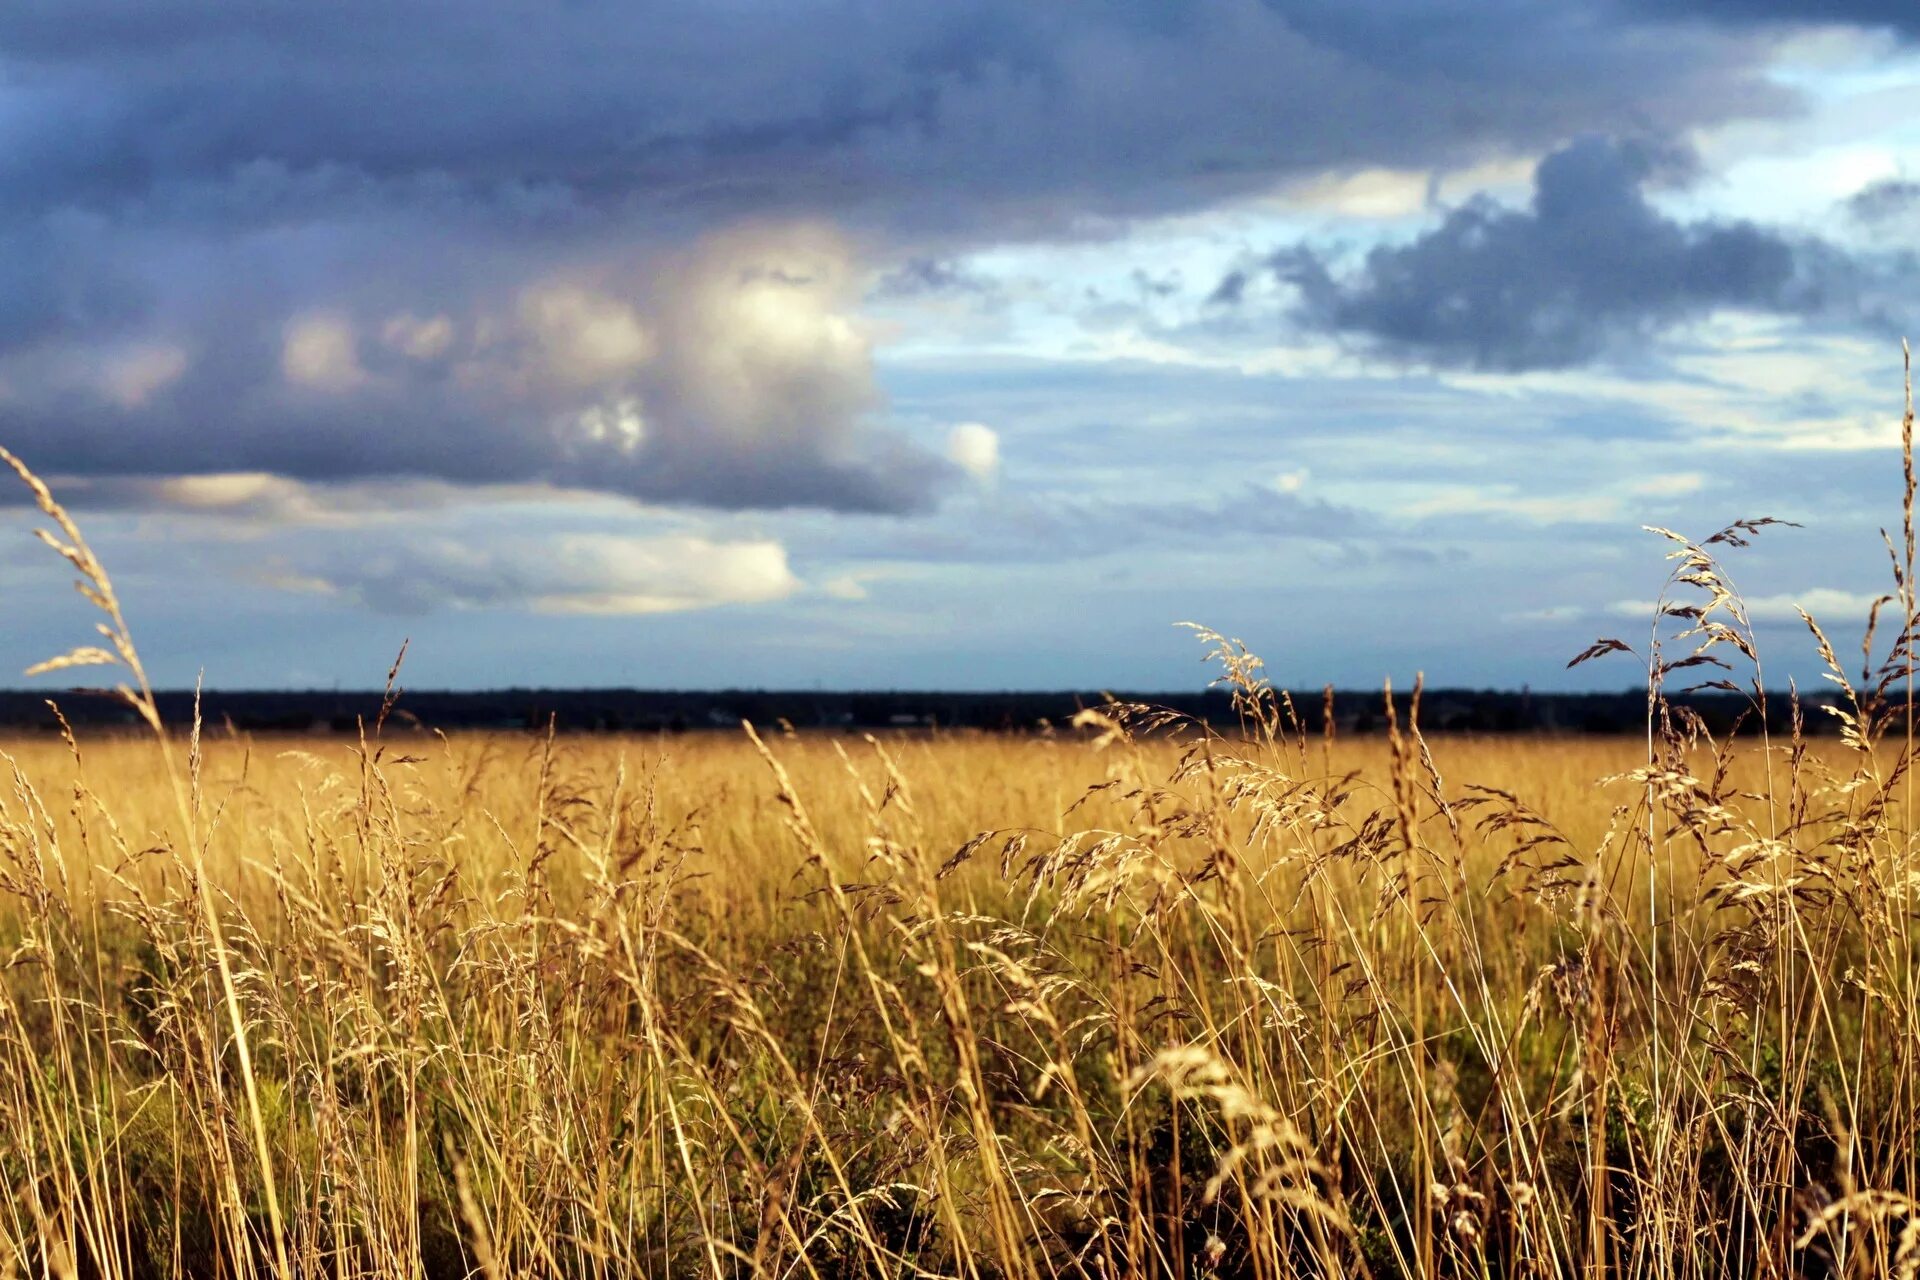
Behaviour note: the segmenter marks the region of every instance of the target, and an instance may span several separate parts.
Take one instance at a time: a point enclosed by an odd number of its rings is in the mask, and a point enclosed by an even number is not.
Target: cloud
[[[1837,622],[1863,624],[1877,597],[1872,594],[1817,586],[1801,592],[1786,592],[1748,598],[1744,602],[1749,618],[1756,623],[1804,625],[1799,612],[1803,609],[1826,627]],[[1657,606],[1649,600],[1621,600],[1607,607],[1605,613],[1610,616],[1651,621]]]
[[[1415,520],[1462,516],[1488,516],[1507,517],[1538,525],[1606,522],[1620,518],[1621,503],[1617,495],[1601,492],[1571,496],[1559,494],[1525,492],[1518,484],[1505,483],[1496,485],[1458,484],[1432,486],[1423,496],[1400,507],[1396,513]]]
[[[1241,304],[1251,280],[1250,274],[1246,270],[1237,268],[1223,276],[1206,299],[1207,306],[1237,306]]]
[[[270,0],[150,0],[131,16],[114,0],[19,0],[0,14],[0,437],[44,469],[98,475],[255,471],[309,481],[408,476],[469,484],[546,483],[725,509],[926,510],[964,474],[931,442],[890,426],[859,309],[866,299],[939,294],[991,307],[992,289],[950,265],[984,244],[1118,232],[1130,218],[1192,211],[1324,173],[1468,166],[1534,152],[1581,128],[1674,130],[1786,109],[1792,99],[1763,75],[1761,41],[1702,27],[1649,40],[1602,1],[1459,0],[1440,15],[1416,0],[1224,0],[1217,4],[1035,5],[1004,0],[866,10],[824,0],[753,8],[680,2],[628,8],[488,0],[405,15],[366,0],[317,8]],[[151,354],[107,376],[74,376],[137,348]]]
[[[382,328],[382,341],[391,349],[418,361],[432,361],[443,357],[450,349],[455,339],[454,321],[444,313],[423,319],[406,312],[388,318]]]
[[[567,384],[590,387],[627,377],[646,365],[656,354],[656,341],[631,304],[573,285],[555,284],[532,287],[519,300],[519,320],[536,348],[542,371]]]
[[[1721,23],[1797,26],[1851,26],[1920,33],[1920,13],[1906,0],[1676,0],[1636,0],[1635,6],[1671,19],[1702,18]]]
[[[600,261],[440,295],[436,310],[394,306],[378,291],[294,310],[276,325],[263,317],[283,301],[244,291],[214,312],[183,315],[176,327],[201,329],[183,341],[134,345],[45,342],[0,351],[0,378],[12,391],[0,404],[0,437],[42,471],[87,475],[265,472],[305,481],[407,476],[473,484],[547,484],[726,509],[813,507],[865,513],[925,509],[960,472],[936,450],[889,426],[874,372],[872,340],[855,312],[865,277],[847,239],[821,226],[750,223],[621,263]]]
[[[1000,292],[997,282],[953,261],[928,257],[913,257],[884,274],[875,286],[875,297],[886,299],[949,295],[986,299]]]
[[[274,565],[259,576],[264,583],[286,590],[347,597],[384,612],[419,613],[440,609],[514,609],[546,614],[597,615],[648,615],[781,600],[801,589],[780,543],[768,540],[720,542],[689,535],[643,536],[577,533],[488,544],[437,537],[413,539],[342,562],[318,565]]]
[[[1226,482],[1212,492],[1161,495],[1115,496],[1096,487],[1039,491],[982,490],[974,504],[941,522],[917,522],[878,546],[865,539],[828,540],[815,554],[841,554],[873,561],[911,561],[1000,565],[1058,563],[1172,549],[1204,549],[1217,554],[1227,547],[1298,545],[1356,550],[1361,539],[1380,536],[1381,523],[1358,510],[1260,484]]]
[[[1549,606],[1513,611],[1504,615],[1506,620],[1516,623],[1560,623],[1579,620],[1590,616],[1591,611],[1581,606]]]
[[[350,322],[337,316],[315,315],[296,318],[287,325],[281,353],[281,369],[287,381],[295,386],[329,394],[345,394],[364,384],[368,377],[358,360],[356,335]]]
[[[271,474],[255,472],[234,472],[171,477],[156,481],[130,481],[119,487],[120,506],[149,505],[156,508],[202,513],[239,514],[268,517],[276,522],[303,522],[326,510],[323,504],[315,501],[307,486]]]
[[[1647,200],[1645,188],[1659,177],[1686,177],[1691,159],[1683,153],[1643,143],[1587,136],[1545,157],[1536,170],[1533,203],[1522,211],[1479,197],[1447,214],[1439,226],[1408,243],[1376,246],[1357,269],[1343,273],[1314,249],[1293,247],[1275,255],[1270,265],[1299,295],[1299,317],[1311,327],[1359,336],[1381,355],[1506,372],[1580,365],[1685,320],[1724,310],[1857,317],[1868,307],[1861,294],[1865,271],[1831,246],[1739,221],[1681,221],[1661,213]]]
[[[191,474],[152,476],[55,474],[45,477],[63,505],[80,512],[176,515],[193,519],[192,536],[221,540],[251,539],[306,527],[345,530],[400,523],[431,513],[488,512],[513,503],[527,508],[589,510],[612,516],[631,516],[640,508],[630,500],[583,489],[567,489],[545,484],[462,484],[420,479],[369,479],[311,483],[268,472],[200,472]],[[0,485],[0,510],[31,505],[32,495],[22,486]]]
[[[831,578],[819,584],[821,592],[829,598],[850,602],[862,601],[870,596],[864,580],[860,575],[846,574]]]
[[[1848,213],[1860,222],[1870,225],[1882,225],[1904,219],[1920,206],[1920,183],[1908,179],[1888,178],[1871,183],[1847,199],[1846,206]]]
[[[1796,593],[1782,593],[1753,598],[1746,602],[1749,616],[1756,621],[1775,622],[1800,622],[1799,612],[1802,608],[1817,619],[1863,624],[1876,598],[1873,594],[1820,587]]]
[[[1000,464],[1000,439],[998,433],[981,423],[969,422],[956,425],[949,431],[947,441],[947,458],[977,480],[988,480],[997,475]]]
[[[181,376],[190,363],[190,355],[178,347],[164,344],[137,344],[123,351],[110,353],[99,361],[99,387],[109,400],[126,410],[137,410]]]
[[[1669,472],[1630,480],[1626,487],[1630,493],[1641,496],[1659,498],[1677,498],[1697,493],[1706,485],[1706,478],[1698,472]]]
[[[730,6],[679,2],[627,8],[490,0],[402,15],[369,0],[346,0],[321,10],[277,0],[151,0],[131,19],[115,0],[20,0],[0,11],[9,137],[0,183],[15,209],[85,209],[118,218],[271,225],[395,205],[519,223],[582,225],[617,210],[662,221],[847,212],[869,221],[946,227],[1165,211],[1328,166],[1450,163],[1494,149],[1530,150],[1581,127],[1677,127],[1778,105],[1745,45],[1706,30],[1649,41],[1599,0],[1426,3],[1413,0],[1237,0],[1171,8],[1156,1],[1045,7],[1008,0],[870,10],[821,0],[754,8],[749,22]]]

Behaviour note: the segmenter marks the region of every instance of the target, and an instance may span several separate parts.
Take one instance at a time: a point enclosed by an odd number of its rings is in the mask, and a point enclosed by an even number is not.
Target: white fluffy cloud
[[[978,480],[989,480],[998,473],[1000,462],[1000,445],[998,433],[986,425],[976,422],[956,424],[949,432],[947,439],[947,459]]]

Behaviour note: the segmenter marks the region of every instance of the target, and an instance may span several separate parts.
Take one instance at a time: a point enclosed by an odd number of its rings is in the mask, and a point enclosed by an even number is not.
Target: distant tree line
[[[1078,710],[1114,700],[1165,707],[1228,729],[1236,718],[1226,691],[1146,692],[1115,691],[992,692],[566,689],[508,689],[474,692],[406,691],[389,721],[391,729],[495,730],[672,733],[736,728],[741,720],[806,729],[887,730],[942,728],[1028,733],[1067,728]],[[1425,692],[1420,723],[1435,732],[1617,734],[1643,730],[1647,707],[1644,689],[1601,694],[1444,689]],[[383,696],[377,691],[208,691],[202,696],[201,716],[208,727],[249,732],[354,733],[377,717]],[[77,726],[132,724],[131,712],[100,691],[0,691],[0,726],[18,730],[57,729],[49,698]],[[1331,703],[1337,732],[1363,734],[1381,731],[1386,723],[1381,691],[1336,691]],[[1744,714],[1758,728],[1749,700],[1732,694],[1708,691],[1675,698],[1720,734]],[[190,724],[195,700],[192,691],[162,691],[158,708],[169,723]],[[1313,690],[1293,699],[1303,728],[1314,735],[1323,732],[1324,696]],[[1782,693],[1768,700],[1768,728],[1780,733],[1790,729],[1791,701]],[[1810,704],[1802,709],[1808,734],[1832,733],[1834,719]]]

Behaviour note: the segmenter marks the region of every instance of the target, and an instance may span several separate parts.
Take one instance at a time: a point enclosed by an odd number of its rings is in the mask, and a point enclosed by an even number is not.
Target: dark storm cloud
[[[1581,129],[1676,129],[1782,107],[1758,70],[1761,41],[1705,27],[1648,38],[1595,0],[1137,3],[890,5],[711,0],[670,5],[494,0],[431,6],[267,0],[15,0],[0,13],[0,437],[44,469],[103,475],[260,470],[316,480],[405,474],[460,482],[543,482],[729,508],[922,509],[960,478],[931,448],[890,427],[855,315],[869,266],[903,263],[883,289],[955,288],[938,265],[976,244],[1114,228],[1116,217],[1197,209],[1289,176],[1373,165],[1439,167],[1544,147]],[[796,226],[841,226],[853,239],[823,255]],[[692,246],[715,227],[750,226],[718,250]]]
[[[1589,137],[1549,155],[1537,168],[1531,207],[1516,210],[1481,196],[1450,212],[1438,227],[1407,244],[1376,246],[1356,271],[1343,273],[1312,248],[1284,249],[1270,262],[1275,273],[1299,292],[1301,319],[1314,327],[1361,336],[1384,355],[1433,363],[1505,371],[1567,367],[1592,360],[1624,341],[1725,308],[1804,316],[1843,314],[1852,319],[1874,319],[1870,273],[1833,247],[1740,221],[1680,221],[1650,205],[1644,188],[1658,176],[1684,177],[1689,158],[1654,145]]]
[[[1842,25],[1888,29],[1911,35],[1920,33],[1920,9],[1908,0],[1633,0],[1630,8],[1669,19],[1703,18],[1722,23],[1801,26]]]
[[[11,135],[0,190],[15,208],[86,207],[145,217],[223,212],[241,222],[386,199],[407,205],[467,199],[503,210],[609,209],[635,200],[656,213],[873,208],[876,217],[965,223],[992,209],[995,220],[1176,207],[1280,173],[1340,165],[1433,163],[1547,142],[1577,129],[1688,123],[1754,109],[1768,101],[1740,44],[1699,34],[1652,44],[1590,5],[1501,0],[1435,5],[1399,0],[1035,5],[1002,0],[935,6],[838,3],[556,4],[501,0],[454,6],[159,0],[132,8],[112,0],[19,0],[0,9]]]
[[[856,289],[842,245],[831,235],[782,229],[724,235],[653,262],[642,281],[554,279],[426,315],[363,303],[295,312],[271,328],[242,321],[221,335],[103,345],[83,358],[50,358],[40,349],[0,356],[0,438],[44,472],[130,476],[261,471],[314,480],[409,476],[478,484],[536,482],[729,509],[809,506],[863,513],[923,509],[957,472],[931,449],[874,421],[882,406],[867,340],[843,313]]]

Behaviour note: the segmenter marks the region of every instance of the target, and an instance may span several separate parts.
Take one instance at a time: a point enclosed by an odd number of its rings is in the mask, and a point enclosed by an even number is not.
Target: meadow
[[[1122,704],[1034,736],[794,734],[777,725],[673,737],[440,736],[372,711],[357,737],[269,737],[162,727],[110,580],[51,493],[34,494],[101,621],[102,640],[50,664],[110,669],[150,732],[8,742],[0,822],[0,1277],[887,1277],[1890,1276],[1920,1271],[1920,1008],[1912,790],[1912,450],[1906,519],[1865,670],[1830,653],[1829,704],[1800,706],[1762,682],[1750,622],[1722,567],[1764,524],[1669,543],[1675,557],[1656,645],[1633,641],[1650,686],[1644,739],[1427,738],[1414,690],[1381,693],[1389,732],[1351,741],[1316,733],[1238,643],[1201,631],[1237,701],[1237,723],[1204,725]],[[1717,680],[1790,717],[1788,730],[1711,736],[1667,690]]]

